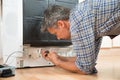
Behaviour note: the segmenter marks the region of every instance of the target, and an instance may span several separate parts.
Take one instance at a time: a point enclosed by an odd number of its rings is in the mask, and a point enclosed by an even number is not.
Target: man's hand
[[[57,65],[59,61],[59,55],[57,55],[57,53],[53,51],[48,51],[42,50],[42,54],[41,52],[43,58],[45,58],[45,59],[50,61],[54,64]]]

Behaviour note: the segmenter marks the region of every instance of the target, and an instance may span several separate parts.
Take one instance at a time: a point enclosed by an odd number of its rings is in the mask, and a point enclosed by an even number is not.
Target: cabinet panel
[[[112,41],[109,36],[104,36],[102,41],[101,48],[111,48],[112,46]]]
[[[115,37],[112,41],[112,47],[120,47],[120,35],[119,35]]]

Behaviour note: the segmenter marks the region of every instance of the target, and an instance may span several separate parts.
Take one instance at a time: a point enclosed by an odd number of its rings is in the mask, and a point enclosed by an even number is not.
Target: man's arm
[[[84,73],[78,69],[76,65],[75,64],[76,57],[64,57],[60,56],[59,60],[57,62],[56,66],[60,67],[64,69],[72,72],[76,72],[82,74],[86,74]]]
[[[77,57],[69,57],[59,56],[60,59],[64,61],[66,61],[75,62],[76,58]]]
[[[50,61],[57,66],[69,71],[74,72],[81,73],[82,74],[86,74],[82,72],[77,68],[77,66],[75,64],[76,57],[65,57],[57,55],[57,53],[52,51],[51,50],[47,56],[44,55],[46,55],[45,51],[42,51],[42,55],[45,59]]]

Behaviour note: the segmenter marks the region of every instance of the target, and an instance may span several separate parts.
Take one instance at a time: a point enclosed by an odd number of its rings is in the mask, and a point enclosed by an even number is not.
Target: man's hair
[[[49,6],[44,12],[44,18],[43,23],[41,29],[41,31],[43,31],[47,30],[48,27],[51,27],[57,24],[55,23],[59,20],[69,20],[70,9],[62,6],[56,5],[51,5],[53,6]]]

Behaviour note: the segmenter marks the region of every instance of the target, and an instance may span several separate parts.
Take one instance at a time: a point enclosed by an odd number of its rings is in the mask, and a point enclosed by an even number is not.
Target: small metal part
[[[46,53],[45,56],[46,58],[48,56],[49,52],[47,49],[45,52]]]

